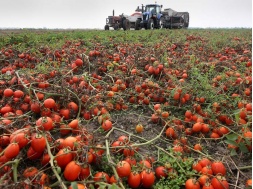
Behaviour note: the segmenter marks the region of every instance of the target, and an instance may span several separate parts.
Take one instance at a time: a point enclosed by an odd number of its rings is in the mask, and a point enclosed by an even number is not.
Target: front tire
[[[123,22],[123,29],[126,30],[130,30],[130,23],[128,19],[125,19]]]
[[[116,23],[114,27],[114,30],[119,30],[119,24]]]
[[[147,26],[147,29],[149,29],[153,30],[154,28],[154,23],[153,19],[149,19]]]
[[[105,25],[104,29],[107,30],[109,30],[109,25]]]
[[[141,20],[137,19],[135,23],[135,30],[140,30],[140,24]]]
[[[159,25],[159,29],[161,29],[165,28],[164,23],[165,25],[165,21],[163,17],[161,19],[160,17]]]

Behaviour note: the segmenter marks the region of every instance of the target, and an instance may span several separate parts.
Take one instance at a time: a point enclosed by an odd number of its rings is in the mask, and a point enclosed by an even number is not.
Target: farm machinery
[[[106,20],[105,30],[109,30],[109,27],[113,27],[116,30],[122,28],[126,30],[133,28],[136,30],[143,29],[141,28],[148,29],[158,29],[167,28],[171,29],[176,28],[188,28],[189,24],[189,13],[187,12],[178,12],[170,8],[167,8],[162,11],[162,5],[154,4],[147,4],[146,6],[142,5],[141,8],[138,6],[135,13],[130,16],[125,15],[123,14],[119,16],[114,16],[114,10],[113,12],[113,16],[109,16]]]
[[[130,15],[131,16],[122,14],[118,16],[115,16],[114,9],[113,12],[112,16],[108,16],[108,18],[106,18],[106,24],[104,28],[106,29],[104,30],[109,30],[111,26],[115,30],[117,30],[123,28],[125,30],[129,30],[131,28],[135,28],[135,24],[137,20],[142,18],[142,13],[138,12],[136,12]]]
[[[142,19],[137,20],[136,24],[136,28],[139,29],[143,28],[148,29],[153,29],[158,28],[156,29],[169,28],[169,29],[176,28],[188,28],[189,24],[189,13],[187,12],[177,12],[170,8],[164,9],[164,11],[162,11],[162,5],[154,4],[149,4],[145,6],[142,5],[141,11],[143,16]],[[140,10],[138,6],[137,8],[139,10]]]

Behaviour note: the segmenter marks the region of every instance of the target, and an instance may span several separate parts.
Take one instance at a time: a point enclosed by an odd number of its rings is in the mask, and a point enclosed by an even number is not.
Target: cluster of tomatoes
[[[110,145],[105,147],[104,141],[96,142],[97,138],[86,128],[86,124],[93,123],[93,131],[101,138],[108,140],[104,135],[109,133],[118,124],[110,115],[116,112],[127,113],[128,109],[139,107],[152,110],[151,114],[145,114],[152,125],[159,129],[163,129],[166,142],[171,144],[173,151],[187,156],[186,152],[201,151],[203,147],[198,143],[191,147],[188,140],[193,135],[199,138],[209,137],[214,140],[220,139],[230,133],[232,129],[239,133],[235,145],[228,144],[228,148],[238,150],[239,143],[245,143],[250,152],[252,134],[250,126],[251,120],[252,106],[250,99],[252,80],[250,73],[251,63],[249,56],[249,51],[243,51],[239,57],[234,49],[229,48],[222,52],[216,52],[211,49],[209,55],[204,52],[203,47],[194,47],[194,41],[205,46],[205,40],[200,37],[187,36],[185,44],[168,44],[166,48],[160,44],[153,47],[144,48],[143,44],[112,44],[112,48],[99,42],[93,45],[89,52],[83,41],[76,43],[67,40],[61,49],[53,50],[46,47],[39,49],[40,55],[29,52],[19,52],[10,46],[1,49],[1,59],[4,63],[1,68],[0,93],[1,132],[0,139],[0,177],[4,179],[6,185],[12,182],[4,177],[15,179],[28,188],[32,185],[46,186],[59,182],[68,185],[76,181],[77,188],[97,187],[105,183],[121,185],[127,183],[130,188],[151,188],[160,178],[172,179],[177,174],[175,169],[168,165],[156,166],[151,158],[145,159],[130,137],[123,135],[112,141]],[[217,73],[210,81],[212,86],[211,90],[216,91],[216,96],[230,92],[227,96],[237,100],[239,104],[226,104],[230,101],[211,102],[207,95],[196,90],[195,86],[189,86],[188,82],[194,79],[191,71],[194,64],[198,65],[202,61],[209,61],[210,65],[203,70],[203,74],[211,68],[211,64],[217,67],[216,59],[222,62],[231,61],[231,69],[221,74]],[[206,158],[192,165],[192,169],[198,172],[199,178],[186,180],[185,188],[196,188],[213,189],[228,188],[228,183],[226,179],[226,169],[221,162],[213,162]],[[110,160],[109,155],[121,156],[114,162],[109,162],[114,173],[108,173],[100,164],[103,158]],[[137,134],[145,132],[144,124],[138,123],[135,128]],[[241,73],[236,67],[245,64],[245,73]],[[195,60],[187,53],[191,52],[199,57]],[[22,72],[22,68],[31,68],[30,73]],[[231,114],[232,110],[236,112],[236,119]],[[169,55],[162,60],[161,55]],[[41,61],[45,61],[45,65],[41,65]],[[143,158],[136,160],[135,156]],[[17,167],[19,162],[23,167]],[[76,188],[73,184],[69,188]],[[28,162],[33,165],[29,167]]]
[[[197,171],[200,175],[198,179],[190,179],[186,181],[186,187],[187,189],[194,188],[198,188],[200,189],[202,186],[202,189],[224,189],[222,188],[228,189],[229,185],[225,177],[226,175],[226,169],[223,163],[219,161],[211,161],[207,158],[202,158],[202,159],[196,162],[192,165],[192,168]]]

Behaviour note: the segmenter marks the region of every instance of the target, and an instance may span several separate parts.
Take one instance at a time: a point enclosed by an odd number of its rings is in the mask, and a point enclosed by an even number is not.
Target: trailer
[[[163,24],[165,28],[173,29],[173,28],[177,29],[182,28],[188,28],[189,24],[189,13],[187,12],[178,12],[170,8],[166,9],[165,8],[163,12],[162,10],[163,18],[164,16],[163,22],[164,22]]]

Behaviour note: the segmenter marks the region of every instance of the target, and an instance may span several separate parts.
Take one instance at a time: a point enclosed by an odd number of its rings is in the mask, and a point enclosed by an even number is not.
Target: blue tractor
[[[161,9],[162,9],[162,5],[154,4],[149,4],[145,6],[142,5],[141,10],[138,6],[137,9],[137,11],[141,11],[142,13],[142,19],[138,19],[135,24],[135,29],[138,30],[142,28],[149,29],[153,29],[158,28],[156,29],[163,28],[164,20],[163,15]]]

